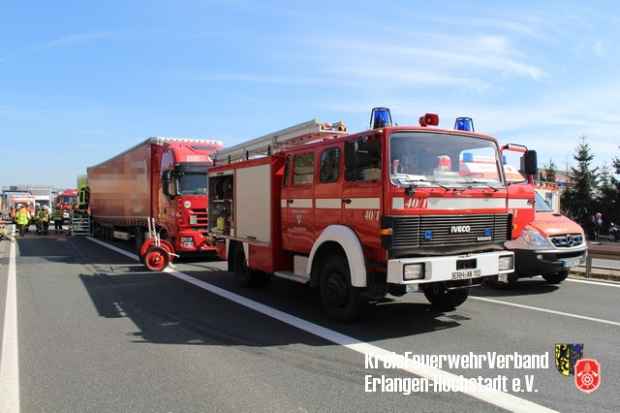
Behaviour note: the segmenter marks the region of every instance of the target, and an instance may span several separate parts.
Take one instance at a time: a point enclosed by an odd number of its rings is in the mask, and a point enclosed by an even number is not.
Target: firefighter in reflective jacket
[[[43,206],[43,207],[39,209],[37,216],[37,233],[47,235],[49,230],[49,225],[50,217],[49,210],[47,206]]]
[[[60,208],[58,204],[54,209],[53,216],[54,224],[54,228],[56,233],[62,233],[63,229],[62,225],[63,223],[63,212],[61,208]]]
[[[27,231],[30,224],[31,216],[30,211],[23,205],[18,205],[17,211],[15,215],[15,221],[19,230],[20,236],[23,236]]]

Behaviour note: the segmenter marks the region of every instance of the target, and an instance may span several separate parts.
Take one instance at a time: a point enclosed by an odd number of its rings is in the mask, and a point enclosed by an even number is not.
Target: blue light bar
[[[371,116],[371,123],[370,127],[373,129],[377,129],[392,126],[392,120],[391,116],[390,109],[385,107],[376,107],[372,109]]]
[[[473,132],[475,131],[474,126],[473,119],[469,117],[458,117],[455,122],[454,129],[464,131]]]

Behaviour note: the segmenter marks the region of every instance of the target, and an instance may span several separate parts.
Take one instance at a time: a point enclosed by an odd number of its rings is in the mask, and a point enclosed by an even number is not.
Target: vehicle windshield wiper
[[[482,185],[493,190],[495,192],[497,192],[499,190],[498,188],[491,185],[487,182],[481,181],[477,181],[473,180],[475,181],[467,181],[467,184],[471,184],[475,184]],[[472,186],[470,185],[470,189]]]
[[[417,188],[416,182],[425,182],[431,184],[431,186],[434,185],[441,188],[445,190],[445,191],[456,190],[456,188],[451,188],[444,185],[436,181],[423,178],[416,178],[412,179],[403,179],[403,181],[409,183],[408,191],[412,191],[416,186]]]

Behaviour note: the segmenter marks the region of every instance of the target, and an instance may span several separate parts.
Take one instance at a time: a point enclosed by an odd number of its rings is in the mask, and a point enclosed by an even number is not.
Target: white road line
[[[469,300],[470,299],[503,305],[525,309],[542,312],[574,318],[591,321],[616,326],[620,326],[620,322],[613,321],[587,316],[571,313],[554,310],[545,308],[532,306],[499,300],[476,296],[469,296]]]
[[[116,252],[126,256],[136,261],[139,261],[139,256],[136,254],[127,251],[107,243],[91,237],[86,237],[86,239],[112,250]]]
[[[164,272],[214,294],[309,333],[362,354],[370,356],[377,360],[386,361],[395,361],[394,353],[379,347],[366,343],[354,338],[329,329],[237,294],[198,279],[184,273],[168,268]],[[480,385],[474,385],[466,379],[451,373],[429,366],[419,365],[412,367],[408,367],[401,369],[412,374],[435,381],[467,384],[463,393],[478,399],[513,412],[555,412],[554,410],[524,399]],[[86,238],[105,247],[137,260],[136,255],[98,240]],[[404,356],[396,356],[403,365],[407,365]]]
[[[20,409],[19,386],[18,337],[16,273],[15,229],[13,226],[10,244],[6,299],[5,304],[2,347],[0,357],[0,412],[5,413],[18,413]]]
[[[601,286],[608,287],[620,288],[620,283],[607,282],[603,281],[599,281],[583,280],[579,279],[567,278],[566,281],[578,283],[588,284]]]

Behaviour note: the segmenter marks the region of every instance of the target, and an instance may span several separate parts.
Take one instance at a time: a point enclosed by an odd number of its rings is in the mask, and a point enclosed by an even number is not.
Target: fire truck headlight
[[[404,266],[403,276],[405,280],[410,281],[408,280],[412,280],[423,279],[425,276],[425,268],[424,263],[417,263],[413,264],[408,264]]]
[[[554,248],[553,244],[537,230],[529,226],[524,228],[522,232],[521,237],[527,246],[533,249],[543,249],[545,248],[552,249]]]
[[[194,244],[193,239],[192,237],[181,237],[181,246],[184,248],[193,248]]]
[[[514,256],[510,255],[506,255],[508,256],[500,256],[499,259],[499,271],[509,271],[514,269]]]
[[[187,201],[184,201],[183,206],[187,209],[191,208],[191,202],[189,200],[185,200]]]
[[[189,217],[189,221],[190,225],[197,225],[198,221],[198,216],[196,215],[190,215]]]

